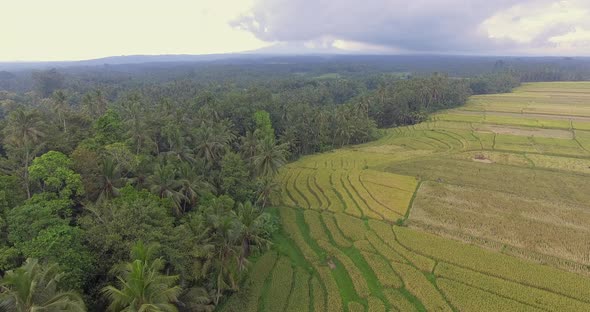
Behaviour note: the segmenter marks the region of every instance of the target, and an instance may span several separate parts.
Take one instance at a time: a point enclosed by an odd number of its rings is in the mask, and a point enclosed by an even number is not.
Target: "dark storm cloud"
[[[234,26],[250,31],[264,41],[305,41],[329,38],[359,42],[413,51],[431,52],[475,52],[512,47],[516,44],[508,40],[491,40],[480,27],[481,23],[498,12],[524,2],[530,3],[532,0],[358,0],[260,0],[253,9],[251,15],[244,16],[233,22]],[[544,0],[535,0],[535,4],[548,3]]]

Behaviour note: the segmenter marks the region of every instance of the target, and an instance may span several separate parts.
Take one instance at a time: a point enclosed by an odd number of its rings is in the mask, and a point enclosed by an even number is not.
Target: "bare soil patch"
[[[486,155],[480,154],[476,154],[472,159],[473,161],[483,163],[489,163],[487,164],[493,163],[493,161],[485,156]]]

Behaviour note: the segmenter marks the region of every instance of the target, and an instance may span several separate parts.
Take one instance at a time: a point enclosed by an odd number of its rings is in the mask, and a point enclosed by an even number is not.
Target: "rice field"
[[[271,209],[282,225],[275,240],[275,247],[252,265],[247,311],[555,311],[590,311],[590,158],[590,83],[536,83],[524,85],[510,94],[474,96],[466,106],[437,114],[422,124],[385,130],[383,138],[375,142],[305,157],[282,168],[278,178],[283,192],[274,200],[280,205]]]

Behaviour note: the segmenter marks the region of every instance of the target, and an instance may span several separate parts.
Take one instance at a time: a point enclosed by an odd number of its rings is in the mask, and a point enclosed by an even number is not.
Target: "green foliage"
[[[516,77],[515,73],[505,72],[498,73],[494,73],[481,76],[470,80],[470,88],[474,94],[482,94],[503,93],[510,92],[514,88],[520,86],[520,81],[518,77]]]
[[[250,175],[247,165],[237,153],[229,152],[224,155],[221,161],[221,169],[220,173],[221,183],[221,189],[223,193],[228,195],[237,201],[248,201],[253,199],[254,190],[255,184],[249,179]]]
[[[37,194],[22,205],[14,208],[8,212],[7,216],[8,232],[9,241],[18,247],[29,242],[39,235],[39,233],[51,227],[65,225],[69,224],[69,220],[63,218],[69,217],[72,213],[70,200],[64,199],[48,199],[41,195]]]
[[[278,171],[278,169],[286,163],[286,159],[288,155],[287,146],[283,144],[276,145],[274,139],[266,138],[260,141],[256,155],[252,159],[255,171],[258,175],[265,176],[274,176]]]
[[[61,283],[73,289],[80,289],[90,277],[86,272],[92,272],[94,268],[93,263],[93,258],[88,249],[84,244],[84,239],[82,231],[76,227],[72,227],[64,224],[50,227],[40,232],[35,238],[22,244],[22,253],[27,257],[41,259],[45,261],[55,262],[63,269],[65,273]]]
[[[40,181],[42,191],[57,193],[58,197],[66,199],[84,194],[84,190],[80,175],[76,173],[71,169],[72,165],[71,159],[62,153],[54,151],[50,151],[34,159],[29,169],[29,174],[31,179]]]
[[[256,129],[254,133],[258,140],[270,139],[274,140],[275,134],[270,117],[269,113],[265,111],[257,111],[254,115],[254,120],[256,125]]]
[[[113,273],[117,274],[118,286],[108,286],[103,289],[103,292],[110,302],[108,311],[148,311],[161,312],[177,311],[176,306],[172,303],[176,302],[181,293],[181,288],[177,284],[178,276],[169,276],[160,272],[164,269],[165,261],[161,258],[154,258],[154,246],[146,246],[140,242],[133,246],[131,254],[131,262],[121,264],[113,269]]]
[[[80,174],[82,184],[87,198],[91,200],[96,200],[101,192],[103,184],[101,177],[102,170],[99,156],[97,152],[82,146],[78,146],[71,154],[72,164],[72,168],[76,173]]]
[[[173,218],[170,213],[169,203],[158,198],[145,190],[139,191],[130,186],[126,186],[120,190],[120,196],[110,201],[100,203],[91,207],[87,207],[88,211],[80,220],[80,224],[85,231],[85,237],[97,260],[96,263],[102,268],[107,270],[113,265],[125,259],[132,245],[137,241],[155,242],[164,243],[171,232],[173,227]]]
[[[28,259],[23,266],[8,272],[0,281],[0,311],[28,312],[39,311],[61,311],[84,312],[86,309],[83,299],[77,293],[70,291],[66,291],[71,288],[62,288],[61,280],[63,275],[55,264],[40,264],[37,259]]]
[[[113,110],[107,110],[106,113],[98,118],[95,122],[93,126],[95,134],[94,139],[99,145],[106,145],[115,143],[123,141],[123,124],[121,119],[119,115]]]
[[[69,226],[72,211],[70,199],[55,199],[45,194],[37,194],[22,205],[14,208],[7,213],[8,232],[8,240],[16,248],[3,247],[5,261],[3,265],[9,265],[14,259],[17,253],[25,256],[58,263],[66,272],[63,282],[74,288],[81,288],[88,277],[87,272],[92,271],[92,259],[85,245],[81,229]]]
[[[0,175],[0,216],[9,209],[18,205],[23,202],[26,197],[21,187],[18,182],[18,180],[15,176]]]
[[[0,270],[3,271],[9,270],[18,266],[22,260],[20,251],[17,248],[9,246],[4,243],[0,244]]]

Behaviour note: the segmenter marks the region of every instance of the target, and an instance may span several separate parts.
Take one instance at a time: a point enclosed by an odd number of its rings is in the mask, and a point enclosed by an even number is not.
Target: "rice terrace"
[[[282,190],[275,213],[281,220],[282,228],[276,236],[274,248],[259,258],[253,265],[251,282],[243,298],[249,298],[246,311],[590,311],[590,183],[590,82],[527,83],[510,93],[472,96],[466,106],[433,115],[428,121],[412,126],[388,129],[379,141],[305,157],[283,168],[279,179]],[[231,299],[225,307],[229,311],[233,304]]]

